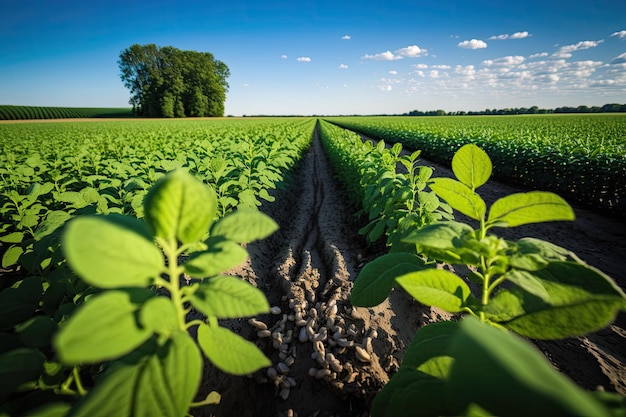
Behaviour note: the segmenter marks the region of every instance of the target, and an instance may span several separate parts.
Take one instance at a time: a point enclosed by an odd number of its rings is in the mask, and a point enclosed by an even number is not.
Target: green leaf
[[[202,367],[202,358],[194,342],[185,332],[176,331],[166,343],[155,351],[135,352],[116,363],[100,378],[92,390],[75,405],[68,417],[113,416],[125,417],[146,416],[180,417],[186,414],[200,382]]]
[[[9,247],[3,255],[2,260],[2,268],[8,268],[18,263],[21,256],[24,252],[23,248],[20,246],[14,245]]]
[[[76,218],[70,221],[62,238],[62,247],[69,263],[70,267],[88,283],[101,288],[136,287],[146,287],[154,277],[159,275],[163,267],[163,257],[160,251],[147,236],[147,231],[143,222],[133,218],[114,214],[106,216],[86,216]]]
[[[26,348],[19,348],[0,355],[0,398],[5,398],[5,396],[15,391],[21,385],[28,382],[35,381],[40,377],[43,372],[43,365],[46,357],[38,350]]]
[[[16,329],[23,344],[28,347],[37,348],[48,346],[51,342],[52,335],[55,333],[58,327],[56,323],[49,317],[45,316],[37,316],[18,326]]]
[[[42,278],[34,276],[25,279],[14,287],[5,289],[0,294],[0,330],[6,330],[11,329],[16,325],[32,317],[37,309],[42,298]]]
[[[451,353],[455,360],[449,376],[449,398],[461,405],[475,403],[493,415],[528,416],[571,415],[608,416],[608,412],[586,392],[579,388],[556,370],[552,366],[542,354],[528,343],[508,332],[500,330],[484,324],[471,316],[463,320],[451,346]],[[476,370],[480,370],[479,378]]]
[[[574,220],[575,216],[573,210],[566,201],[554,193],[537,191],[533,191],[525,193],[516,193],[499,199],[491,206],[487,223],[499,227],[514,227],[526,224],[553,221],[570,220]]]
[[[414,243],[425,247],[441,249],[452,249],[460,246],[463,236],[474,231],[469,225],[463,223],[452,221],[443,221],[427,225],[418,230],[412,232],[402,240],[405,242]]]
[[[459,149],[452,158],[451,167],[457,179],[468,187],[473,191],[487,182],[492,172],[492,164],[490,158],[484,151],[474,144],[466,144]]]
[[[71,404],[60,402],[54,403],[49,403],[37,408],[28,414],[27,417],[65,417],[68,413],[71,408]]]
[[[237,375],[243,375],[251,373],[261,368],[272,365],[270,361],[259,349],[256,345],[227,329],[217,326],[209,326],[203,323],[198,328],[198,342],[202,350],[211,362],[218,368],[225,372]]]
[[[175,170],[162,177],[150,190],[146,196],[144,203],[144,218],[155,232],[155,236],[168,240],[175,239],[183,243],[191,243],[201,239],[207,233],[209,226],[215,217],[217,209],[217,199],[215,191],[198,180],[183,170]]]
[[[460,311],[474,303],[473,297],[469,288],[466,283],[453,273],[445,270],[431,268],[420,271],[410,273],[402,276],[396,279],[400,286],[418,301],[428,306],[434,306],[453,313]]]
[[[209,249],[205,251],[193,253],[185,263],[184,268],[186,273],[195,278],[202,278],[211,277],[226,271],[244,262],[248,257],[248,253],[241,245],[230,240],[217,240],[212,238],[207,242]]]
[[[88,299],[70,318],[57,334],[53,342],[56,351],[61,361],[66,364],[93,363],[114,359],[131,351],[149,339],[152,334],[151,329],[139,327],[136,317],[136,313],[151,294],[148,290],[130,290],[126,291],[116,290],[111,290]]]
[[[506,273],[504,277],[526,291],[540,298],[545,301],[549,301],[550,296],[543,284],[542,280],[537,278],[536,276],[529,272],[521,270],[512,270]]]
[[[521,335],[539,339],[555,339],[582,335],[602,329],[612,322],[619,311],[626,311],[626,298],[623,292],[611,279],[594,268],[573,262],[553,262],[535,274],[548,294],[548,299],[543,301],[529,294],[517,293],[518,301],[508,300],[512,305],[516,305],[517,316],[501,324]]]
[[[142,326],[146,329],[164,336],[169,337],[178,327],[178,314],[174,305],[170,298],[159,296],[148,299],[141,308],[140,315],[140,321]]]
[[[466,185],[460,182],[450,178],[439,177],[432,180],[430,187],[438,196],[444,200],[454,209],[477,221],[483,219],[486,212],[486,205],[482,198]]]
[[[278,225],[272,218],[257,210],[248,209],[242,208],[227,215],[214,224],[211,230],[211,237],[221,236],[229,240],[239,243],[247,243],[265,238],[273,233],[278,229]]]
[[[449,350],[454,335],[458,329],[458,323],[451,321],[440,321],[422,327],[417,331],[410,344],[402,360],[401,367],[412,367],[437,378],[446,380],[449,369],[443,369],[438,366],[433,366],[432,360],[441,357],[450,358],[450,354]]]
[[[394,284],[397,277],[410,272],[422,269],[425,267],[424,261],[417,256],[407,253],[391,253],[382,256],[366,264],[359,273],[355,281],[351,294],[351,303],[356,306],[367,307],[373,307],[383,302],[388,296]]]
[[[269,311],[269,304],[263,292],[240,278],[229,276],[219,276],[202,282],[194,293],[190,298],[191,304],[200,311],[208,316],[220,318],[233,318],[249,316],[265,313]]]
[[[0,237],[0,242],[11,243],[21,243],[24,237],[24,232],[13,232],[6,235]]]

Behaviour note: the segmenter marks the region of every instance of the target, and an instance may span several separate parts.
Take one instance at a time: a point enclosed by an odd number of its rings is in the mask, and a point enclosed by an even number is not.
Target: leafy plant
[[[586,334],[600,329],[611,323],[620,310],[626,310],[626,295],[608,276],[584,263],[566,249],[538,239],[524,238],[514,242],[505,240],[489,233],[492,229],[556,220],[573,220],[574,213],[567,203],[555,194],[535,191],[510,195],[495,201],[487,213],[487,205],[476,191],[491,176],[491,161],[484,151],[472,144],[463,146],[453,157],[452,167],[457,179],[439,178],[431,180],[430,188],[455,209],[478,222],[477,228],[455,221],[440,222],[424,226],[405,237],[404,242],[413,244],[420,256],[409,253],[389,253],[366,265],[357,278],[351,294],[355,306],[375,306],[385,299],[394,285],[398,285],[423,304],[470,316],[458,323],[436,323],[419,330],[404,356],[401,368],[374,400],[372,415],[484,415],[562,415],[609,415],[608,409],[594,395],[586,393],[552,369],[549,363],[529,345],[506,330],[535,339],[556,339]],[[451,271],[436,266],[431,260],[470,267],[469,278],[479,289],[475,295],[470,285]]]
[[[410,247],[402,242],[402,238],[413,229],[439,220],[452,218],[450,206],[441,202],[434,192],[426,190],[427,183],[433,172],[431,168],[417,165],[420,151],[407,155],[402,155],[402,145],[396,144],[389,149],[381,139],[375,147],[371,141],[363,142],[360,136],[322,120],[320,124],[320,136],[339,177],[351,194],[360,196],[359,201],[354,202],[362,205],[362,210],[357,214],[364,214],[368,216],[369,223],[358,231],[361,235],[365,235],[370,242],[374,242],[387,234],[387,245],[394,251],[410,250]],[[404,172],[396,173],[398,165],[404,168]]]
[[[214,191],[183,170],[176,170],[161,178],[150,190],[145,200],[143,220],[117,214],[79,216],[68,222],[62,237],[62,247],[70,267],[93,289],[82,294],[75,311],[63,316],[53,339],[54,357],[48,359],[35,349],[17,348],[0,355],[0,369],[3,374],[2,397],[26,383],[32,388],[52,390],[57,396],[36,414],[52,415],[55,410],[67,411],[67,399],[77,400],[68,412],[70,416],[112,415],[123,416],[145,415],[184,416],[189,408],[219,401],[219,395],[212,393],[203,401],[193,402],[201,377],[203,354],[219,369],[237,375],[248,374],[271,363],[254,344],[218,324],[218,320],[255,315],[269,311],[269,306],[262,292],[243,280],[222,273],[246,260],[247,252],[240,244],[263,238],[275,231],[278,226],[272,219],[256,210],[238,210],[216,221],[217,199]],[[41,292],[41,280],[33,278],[34,293]],[[197,330],[197,345],[189,332],[193,329]],[[196,310],[206,316],[206,320],[200,319],[191,310]],[[20,287],[32,284],[26,279]],[[20,305],[25,308],[25,300],[20,300]],[[58,375],[55,382],[50,374]]]

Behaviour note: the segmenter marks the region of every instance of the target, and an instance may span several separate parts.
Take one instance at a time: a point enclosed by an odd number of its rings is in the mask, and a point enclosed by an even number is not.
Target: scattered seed
[[[260,330],[266,330],[268,329],[267,324],[261,321],[257,320],[253,318],[250,318],[248,321],[250,325],[251,325],[257,329]]]
[[[362,347],[358,345],[355,345],[355,350],[357,358],[362,362],[370,362],[371,358],[369,354]]]
[[[320,379],[331,374],[331,371],[328,369],[322,369],[318,370],[315,376],[316,379]]]
[[[279,396],[284,400],[288,400],[286,399],[288,398],[290,393],[290,389],[286,388],[282,388],[284,389],[281,389]]]
[[[279,362],[277,366],[277,369],[280,373],[285,374],[289,372],[289,366],[287,366],[287,364],[283,362]]]
[[[281,310],[280,307],[276,306],[274,306],[270,308],[270,313],[274,315],[278,315],[281,314]]]
[[[277,377],[277,372],[275,368],[271,367],[267,369],[266,373],[269,378],[273,379]]]
[[[259,338],[263,338],[270,337],[271,333],[269,330],[260,330],[257,333],[257,335]]]

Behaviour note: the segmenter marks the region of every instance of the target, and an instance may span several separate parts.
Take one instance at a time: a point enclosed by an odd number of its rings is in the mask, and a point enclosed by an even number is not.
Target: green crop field
[[[509,241],[493,234],[492,230],[551,221],[574,221],[574,210],[566,199],[623,217],[626,199],[626,115],[516,116],[515,117],[314,117],[0,122],[0,415],[188,415],[188,409],[220,403],[220,394],[228,395],[228,385],[198,396],[206,361],[226,374],[255,376],[245,382],[270,386],[272,392],[266,401],[286,401],[292,391],[306,384],[340,383],[362,393],[367,373],[378,357],[392,357],[379,348],[399,336],[397,329],[380,325],[381,332],[397,332],[377,340],[382,312],[371,313],[392,291],[405,291],[419,303],[407,304],[401,315],[422,314],[431,305],[462,319],[422,325],[406,350],[396,374],[383,381],[375,380],[376,397],[354,401],[374,415],[507,415],[508,405],[493,396],[494,381],[505,380],[506,401],[533,402],[531,415],[612,415],[608,410],[626,406],[623,396],[608,392],[590,394],[554,369],[538,350],[515,335],[550,340],[580,336],[609,327],[619,312],[626,310],[626,297],[617,283],[567,249],[531,236]],[[488,206],[478,190],[492,175],[526,184],[527,191],[502,197]],[[12,107],[15,117],[94,117]],[[451,165],[456,178],[440,177],[420,157]],[[468,396],[457,403],[448,403],[448,389],[459,385]],[[244,280],[230,274],[249,259]],[[459,212],[476,222],[475,226],[454,220]],[[336,243],[329,228],[350,243]],[[454,266],[471,272],[465,277],[456,274]],[[478,376],[475,363],[488,363]],[[353,262],[352,272],[336,272]],[[397,309],[399,298],[383,309]],[[377,253],[364,263],[362,253]],[[278,237],[262,241],[281,227]],[[333,172],[342,188],[330,181]],[[247,246],[257,240],[268,246]]]
[[[130,108],[90,108],[68,107],[23,106],[11,105],[0,105],[0,120],[18,120],[41,119],[87,118],[125,118],[134,116]]]
[[[471,116],[405,117],[369,117],[329,118],[332,122],[376,138],[401,143],[410,148],[422,150],[424,156],[432,161],[449,165],[453,154],[464,144],[473,143],[484,149],[493,161],[495,174],[498,178],[519,183],[534,189],[549,189],[561,194],[568,199],[616,213],[626,213],[626,114],[588,114],[584,115]]]

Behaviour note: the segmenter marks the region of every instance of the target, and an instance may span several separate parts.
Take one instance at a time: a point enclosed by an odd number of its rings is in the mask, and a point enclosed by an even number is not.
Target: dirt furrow
[[[218,415],[263,416],[368,416],[369,403],[396,369],[407,345],[419,325],[434,319],[429,308],[419,307],[400,293],[374,309],[352,308],[349,299],[350,290],[363,260],[374,256],[357,233],[360,226],[353,214],[356,210],[347,206],[347,199],[335,179],[316,133],[312,145],[304,157],[289,189],[275,192],[276,201],[261,208],[279,223],[280,229],[270,238],[248,245],[251,261],[234,272],[263,290],[276,313],[256,317],[268,327],[268,332],[259,332],[244,320],[235,320],[221,323],[258,344],[271,360],[273,366],[248,378],[226,375],[208,366],[203,395],[210,390],[217,390],[222,396],[222,403],[208,411]]]

